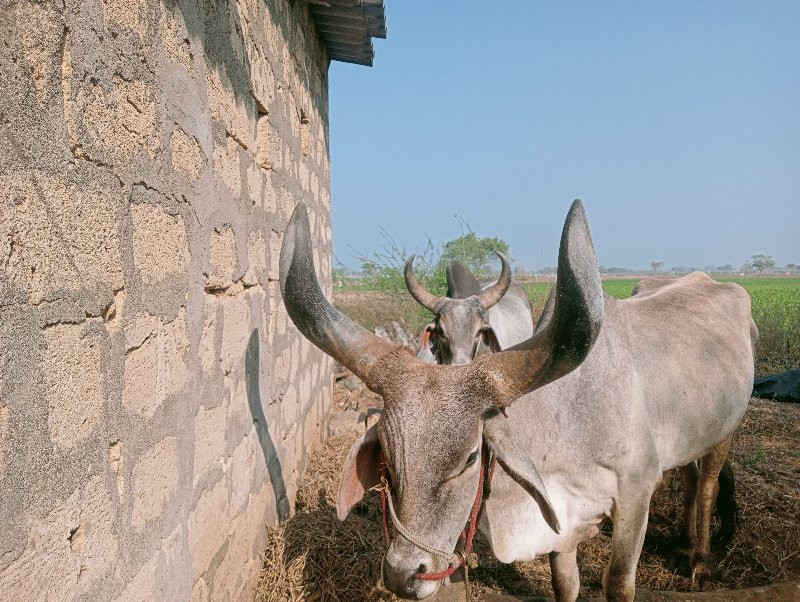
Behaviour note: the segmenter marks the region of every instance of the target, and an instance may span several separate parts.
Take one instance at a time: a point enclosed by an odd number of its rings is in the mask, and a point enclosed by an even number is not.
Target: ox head
[[[549,322],[528,340],[505,351],[481,356],[469,364],[458,366],[428,364],[415,359],[407,350],[389,343],[367,331],[336,310],[322,294],[314,270],[308,216],[303,204],[297,206],[286,229],[280,259],[280,283],[287,312],[297,327],[314,344],[346,366],[384,399],[384,411],[377,423],[351,448],[343,471],[337,505],[338,517],[343,520],[352,508],[379,479],[379,456],[383,453],[390,474],[397,516],[414,538],[440,550],[453,550],[470,511],[479,479],[481,441],[487,443],[504,469],[536,499],[544,518],[555,531],[559,529],[558,520],[535,466],[523,451],[517,447],[505,420],[494,416],[519,397],[572,371],[586,358],[598,334],[603,315],[603,297],[595,257],[583,207],[577,200],[569,211],[561,241],[556,294]],[[402,597],[423,599],[435,593],[439,583],[414,578],[418,572],[438,572],[447,567],[447,560],[424,551],[401,535],[396,536],[382,561],[385,586]]]
[[[438,364],[459,365],[467,364],[481,353],[499,351],[500,347],[495,333],[486,318],[486,312],[504,296],[511,283],[511,272],[508,260],[502,253],[496,252],[502,263],[502,270],[497,282],[486,291],[481,291],[476,279],[462,263],[454,262],[447,267],[448,295],[440,298],[431,294],[418,282],[413,272],[413,254],[405,263],[405,280],[407,288],[416,301],[436,315],[434,320],[424,328],[420,338],[420,349],[430,346]]]

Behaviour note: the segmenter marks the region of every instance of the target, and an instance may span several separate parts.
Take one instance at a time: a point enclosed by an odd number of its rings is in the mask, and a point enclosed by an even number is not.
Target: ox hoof
[[[668,560],[668,570],[675,572],[676,571],[687,573],[692,566],[695,552],[694,548],[680,545],[676,545],[673,549]]]
[[[710,563],[708,558],[696,558],[692,564],[691,579],[692,588],[698,590],[703,591],[708,589],[713,585],[712,571]]]

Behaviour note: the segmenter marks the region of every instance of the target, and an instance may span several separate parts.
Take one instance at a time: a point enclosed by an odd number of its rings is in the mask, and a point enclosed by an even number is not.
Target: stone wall
[[[297,200],[309,205],[315,239],[315,261],[326,291],[330,292],[330,252],[327,60],[304,3],[282,0],[198,1],[50,0],[6,3],[0,23],[0,473],[0,598],[17,600],[118,599],[237,599],[251,597],[268,525],[289,512],[310,449],[324,436],[330,400],[331,362],[292,328],[280,299],[277,270],[281,233]]]

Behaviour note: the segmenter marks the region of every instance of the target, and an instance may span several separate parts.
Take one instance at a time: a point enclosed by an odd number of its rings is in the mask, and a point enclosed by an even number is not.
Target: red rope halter
[[[488,447],[484,442],[482,447],[481,460],[481,466],[477,491],[473,504],[467,529],[461,531],[460,540],[464,545],[464,549],[456,562],[451,562],[449,568],[436,573],[416,573],[414,577],[421,580],[432,581],[442,580],[450,576],[460,567],[464,564],[465,560],[471,553],[474,535],[483,510],[484,478],[485,474],[487,485],[491,483],[497,459],[493,456],[489,464],[490,453]],[[387,470],[383,454],[381,454],[381,482],[383,486],[380,489],[384,536],[388,547],[392,540],[389,528],[387,514],[387,492],[389,488],[389,481],[386,474]],[[487,463],[489,463],[488,475],[486,473]]]

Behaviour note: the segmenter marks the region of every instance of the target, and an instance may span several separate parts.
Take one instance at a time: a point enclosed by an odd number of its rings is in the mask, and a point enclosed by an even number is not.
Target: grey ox
[[[747,407],[753,379],[753,347],[756,334],[747,293],[737,285],[718,283],[701,273],[644,287],[637,295],[623,302],[604,297],[583,206],[576,200],[568,214],[561,239],[556,289],[546,321],[529,339],[509,349],[481,356],[462,366],[427,364],[360,327],[330,305],[320,290],[314,270],[307,211],[300,203],[286,229],[280,259],[280,282],[287,311],[301,332],[317,346],[343,363],[384,399],[384,414],[352,448],[345,463],[336,509],[341,520],[379,480],[379,460],[383,456],[391,479],[397,530],[406,534],[395,537],[383,560],[384,585],[402,597],[423,599],[432,595],[441,582],[418,579],[417,574],[442,572],[454,559],[448,558],[471,511],[481,471],[477,458],[484,442],[499,462],[480,525],[499,561],[513,562],[549,552],[556,598],[574,601],[580,589],[575,546],[596,533],[600,520],[609,515],[614,525],[610,559],[602,582],[607,600],[633,600],[635,588],[635,572],[645,533],[651,496],[666,469],[699,464],[694,508],[687,513],[695,571],[704,571],[709,547],[709,521],[718,475],[729,449],[731,437]]]
[[[405,263],[405,283],[412,297],[435,315],[434,320],[423,328],[419,341],[418,358],[428,362],[452,365],[462,365],[487,352],[495,352],[526,340],[533,334],[532,319],[532,309],[529,298],[521,286],[512,282],[510,266],[506,257],[502,253],[497,253],[502,263],[501,273],[497,281],[480,284],[471,272],[461,262],[453,262],[447,266],[446,272],[448,287],[447,296],[439,297],[431,294],[419,283],[413,272],[413,255]]]

